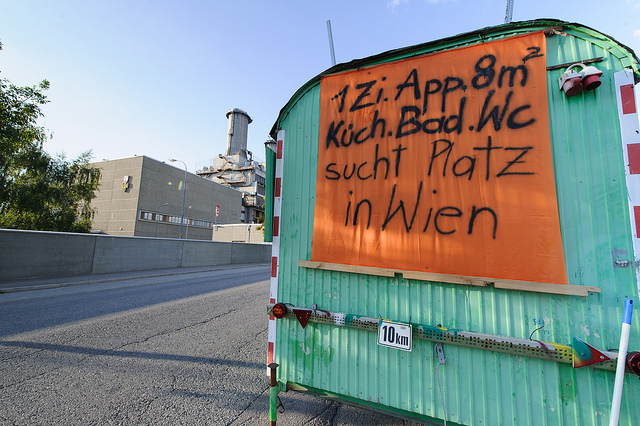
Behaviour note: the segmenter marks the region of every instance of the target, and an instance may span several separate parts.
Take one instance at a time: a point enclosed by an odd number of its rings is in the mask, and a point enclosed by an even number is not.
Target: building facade
[[[241,223],[243,193],[235,189],[187,172],[185,185],[185,170],[145,156],[127,158],[94,163],[102,172],[101,185],[96,197],[92,202],[95,213],[92,232],[114,235],[212,240],[213,230],[218,224]],[[181,228],[181,219],[183,215],[183,197],[184,199],[184,220]]]

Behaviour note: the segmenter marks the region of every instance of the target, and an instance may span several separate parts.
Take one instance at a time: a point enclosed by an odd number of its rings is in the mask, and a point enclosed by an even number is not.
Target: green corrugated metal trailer
[[[603,33],[579,24],[552,20],[538,20],[502,25],[336,65],[303,85],[282,109],[272,131],[276,147],[273,216],[273,254],[269,319],[269,363],[276,362],[279,389],[304,391],[416,421],[472,425],[582,425],[609,423],[625,298],[638,299],[640,192],[640,137],[633,87],[640,81],[640,64],[634,52]],[[634,372],[640,347],[640,315],[633,315],[619,424],[640,424],[640,381]]]

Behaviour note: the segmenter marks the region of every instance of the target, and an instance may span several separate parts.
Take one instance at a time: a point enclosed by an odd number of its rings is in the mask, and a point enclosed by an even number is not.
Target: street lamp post
[[[182,211],[180,229],[180,234],[179,238],[182,239],[182,234],[184,219],[184,211],[186,194],[187,176],[187,165],[183,161],[175,159],[169,159],[170,162],[182,162],[185,168],[185,172],[183,194]]]
[[[170,203],[165,203],[158,207],[156,214],[156,222],[155,233],[154,237],[157,237],[157,233],[158,227],[159,215],[160,209],[162,206],[166,206]]]
[[[190,218],[190,211],[192,207],[193,206],[189,206],[188,210],[187,219],[187,224],[186,228],[185,239],[188,239],[188,234]]]

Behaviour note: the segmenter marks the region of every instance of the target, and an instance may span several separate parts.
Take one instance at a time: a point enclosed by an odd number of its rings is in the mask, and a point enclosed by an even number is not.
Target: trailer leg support
[[[276,370],[279,365],[276,363],[272,363],[268,365],[270,372],[270,405],[269,412],[270,426],[276,426],[277,415],[278,397],[278,385],[276,375]]]

